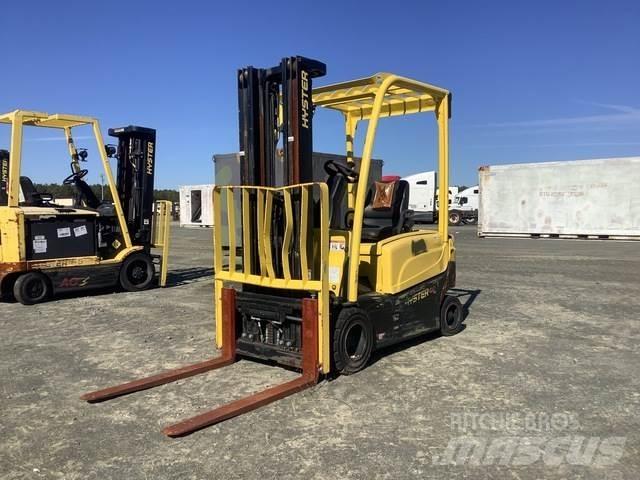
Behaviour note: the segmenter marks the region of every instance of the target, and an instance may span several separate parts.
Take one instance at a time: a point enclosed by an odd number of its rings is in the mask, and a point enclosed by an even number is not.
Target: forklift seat
[[[345,196],[347,189],[347,179],[342,175],[332,175],[327,180],[329,195],[329,203],[330,207],[329,220],[330,228],[335,229],[341,229],[345,220],[345,210],[344,206],[345,202]]]
[[[24,201],[19,203],[24,206],[33,206],[37,207],[50,206],[52,198],[51,194],[42,193],[38,192],[30,178],[25,176],[20,176],[20,185],[24,199]]]
[[[412,226],[411,217],[413,212],[408,209],[409,195],[409,185],[407,181],[399,180],[391,182],[376,182],[368,191],[365,204],[362,233],[362,242],[376,242],[408,230]]]
[[[83,200],[87,207],[94,209],[98,209],[101,203],[89,185],[82,179],[76,178],[74,181],[74,185],[77,191],[74,201],[74,206],[81,209]]]

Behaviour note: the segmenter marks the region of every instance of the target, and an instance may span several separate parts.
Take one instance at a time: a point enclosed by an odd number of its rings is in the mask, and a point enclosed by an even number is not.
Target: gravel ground
[[[291,371],[246,361],[217,371],[92,406],[78,399],[84,392],[214,355],[211,230],[173,229],[170,287],[139,293],[107,293],[86,297],[67,297],[29,308],[16,303],[0,303],[0,372],[1,378],[0,477],[4,479],[41,478],[90,479],[210,479],[463,478],[486,479],[591,478],[617,480],[638,478],[640,467],[640,317],[640,243],[559,240],[477,239],[473,227],[455,228],[458,251],[458,293],[467,303],[466,329],[455,337],[429,336],[379,354],[371,366],[357,375],[340,377],[256,411],[177,440],[161,435],[162,426],[295,376]]]

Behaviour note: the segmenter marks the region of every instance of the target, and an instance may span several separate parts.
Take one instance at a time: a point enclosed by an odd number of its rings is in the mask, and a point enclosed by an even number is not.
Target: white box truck
[[[506,165],[480,167],[479,173],[480,197],[478,231],[479,236],[512,236],[578,238],[640,239],[640,157],[617,158]]]

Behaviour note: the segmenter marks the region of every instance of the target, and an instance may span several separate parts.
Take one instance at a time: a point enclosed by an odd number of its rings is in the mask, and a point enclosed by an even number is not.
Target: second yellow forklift
[[[110,129],[109,134],[116,139],[118,145],[105,145],[98,120],[85,116],[17,110],[0,115],[0,127],[10,127],[10,149],[0,149],[0,296],[6,297],[12,294],[20,302],[27,305],[43,302],[55,294],[86,291],[117,286],[130,291],[140,291],[149,288],[157,277],[161,286],[166,284],[170,218],[170,202],[154,202],[154,187],[156,130],[135,126]],[[69,155],[69,168],[62,183],[73,187],[75,194],[72,206],[58,204],[52,195],[37,190],[31,178],[23,175],[23,132],[30,128],[48,129],[59,133],[67,144]],[[87,149],[77,148],[72,133],[79,127],[91,127],[112,200],[100,200],[85,180],[89,172],[82,163],[87,161]],[[112,175],[109,158],[117,159],[117,178]],[[152,255],[152,247],[161,249],[160,255]],[[159,264],[159,279],[156,274],[156,264]]]

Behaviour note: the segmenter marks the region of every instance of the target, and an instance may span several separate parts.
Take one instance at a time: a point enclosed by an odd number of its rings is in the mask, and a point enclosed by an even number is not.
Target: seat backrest
[[[365,228],[368,226],[372,228],[380,227],[384,228],[384,236],[399,234],[402,230],[408,209],[409,197],[409,185],[407,181],[401,180],[391,182],[375,182],[373,186],[368,191],[365,204],[364,217]]]
[[[343,224],[345,217],[344,201],[347,188],[347,179],[341,175],[330,175],[327,181],[327,184],[329,192],[329,209],[330,207],[329,218],[330,228],[337,229],[343,228]]]
[[[403,210],[408,210],[409,192],[409,185],[407,181],[403,180],[389,182],[375,182],[368,191],[365,203],[365,209],[364,216],[374,218],[389,218],[396,219],[400,217]]]
[[[39,194],[30,178],[25,176],[20,176],[20,185],[24,199],[24,205],[31,206],[37,206],[43,204]]]
[[[97,209],[101,202],[97,197],[91,188],[84,180],[80,179],[75,179],[74,184],[78,193],[75,200],[75,208],[82,208],[82,201],[84,200],[86,206],[92,209]]]

